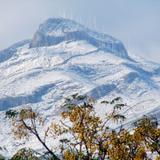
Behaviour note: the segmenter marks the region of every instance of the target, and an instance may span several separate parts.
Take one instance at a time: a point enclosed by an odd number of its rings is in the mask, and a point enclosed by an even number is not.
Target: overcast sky
[[[98,31],[106,33],[114,37],[119,39],[123,42],[127,49],[129,53],[141,56],[153,61],[160,62],[160,0],[0,0],[0,50],[5,48],[18,41],[25,39],[31,38],[38,27],[44,20],[53,17],[64,17],[68,18],[73,19],[85,25]]]

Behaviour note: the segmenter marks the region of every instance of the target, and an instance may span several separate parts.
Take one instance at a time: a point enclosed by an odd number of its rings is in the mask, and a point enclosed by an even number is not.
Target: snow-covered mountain
[[[113,97],[120,96],[127,102],[129,106],[125,112],[129,119],[131,121],[145,114],[154,114],[160,118],[160,65],[152,62],[148,62],[138,57],[131,58],[128,54],[122,42],[112,37],[105,34],[95,32],[71,20],[60,18],[47,19],[48,20],[41,24],[31,40],[26,40],[15,44],[8,48],[0,52],[0,129],[0,147],[3,153],[5,152],[14,153],[16,149],[21,148],[17,140],[16,142],[11,134],[11,127],[7,127],[10,125],[5,118],[4,112],[10,108],[31,106],[48,117],[48,123],[54,116],[58,116],[63,98],[73,94],[74,93],[87,94],[90,96],[95,98],[98,102],[105,99],[109,99]],[[103,105],[97,105],[97,110],[100,114],[107,110]],[[31,144],[36,148],[36,142]]]

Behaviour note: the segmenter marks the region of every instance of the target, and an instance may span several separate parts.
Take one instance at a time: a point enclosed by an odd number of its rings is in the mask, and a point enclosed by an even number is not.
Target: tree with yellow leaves
[[[122,125],[115,129],[111,128],[108,122],[112,121],[122,122],[126,120],[125,116],[120,114],[119,110],[121,110],[127,104],[123,104],[120,100],[120,96],[116,98],[111,101],[103,101],[102,103],[113,105],[113,109],[111,113],[106,113],[106,115],[103,119],[97,115],[94,108],[94,104],[92,100],[85,96],[79,96],[77,93],[70,98],[67,98],[63,107],[64,110],[61,115],[62,119],[58,122],[52,122],[46,133],[50,133],[53,137],[53,139],[56,137],[69,135],[68,137],[60,140],[60,144],[61,142],[59,157],[63,158],[58,158],[52,150],[47,146],[45,142],[39,135],[37,129],[37,125],[43,124],[43,120],[40,115],[35,112],[31,109],[24,109],[20,111],[17,117],[14,121],[13,128],[14,134],[20,138],[28,136],[32,134],[37,137],[37,138],[54,159],[73,160],[103,160],[107,159],[112,160],[149,160],[149,153],[150,155],[154,154],[158,160],[160,153],[160,130],[157,119],[150,117],[146,116],[136,122],[132,130],[133,131],[129,131]],[[48,134],[45,134],[46,139]]]
[[[41,137],[37,130],[37,126],[43,126],[44,122],[43,118],[36,112],[33,111],[32,108],[27,108],[29,109],[22,109],[17,116],[16,116],[12,119],[13,121],[13,126],[14,126],[12,130],[16,138],[22,139],[23,138],[27,138],[31,135],[34,135],[42,145],[52,157],[53,160],[59,160],[59,159],[54,153],[47,145],[46,142],[46,138],[48,130],[49,129],[47,129],[43,138]]]

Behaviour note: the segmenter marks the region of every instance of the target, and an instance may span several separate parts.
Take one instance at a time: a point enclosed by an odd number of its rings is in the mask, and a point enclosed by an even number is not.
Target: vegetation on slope
[[[160,158],[160,130],[157,119],[153,117],[149,117],[145,116],[135,122],[134,126],[132,131],[127,130],[125,126],[121,125],[118,128],[114,129],[109,125],[109,121],[118,122],[121,124],[127,118],[119,112],[125,105],[120,101],[120,97],[115,98],[111,101],[103,101],[104,104],[108,105],[113,105],[113,109],[111,113],[106,113],[105,119],[100,117],[95,112],[93,100],[89,99],[85,96],[80,96],[77,94],[71,96],[71,98],[67,98],[63,107],[64,110],[61,114],[61,120],[52,122],[45,132],[43,137],[39,134],[38,129],[41,125],[43,127],[45,124],[44,118],[38,113],[30,108],[20,110],[18,113],[13,111],[7,112],[8,117],[12,119],[13,123],[13,133],[17,139],[27,138],[32,135],[36,137],[45,149],[46,151],[45,155],[40,159],[65,160],[106,160],[104,159],[113,160],[149,160],[152,154],[156,158],[154,159],[159,160]],[[30,160],[32,155],[33,159],[38,159],[38,157],[34,156],[31,150],[23,150],[17,152],[18,153],[11,159],[16,160],[14,157],[18,157],[17,160],[26,159]],[[59,153],[55,151],[47,145],[46,139],[51,136],[54,144],[54,139],[60,137],[67,137],[64,135],[68,135],[67,138],[60,139]],[[27,155],[26,158],[19,158],[20,153],[22,153],[22,156]]]

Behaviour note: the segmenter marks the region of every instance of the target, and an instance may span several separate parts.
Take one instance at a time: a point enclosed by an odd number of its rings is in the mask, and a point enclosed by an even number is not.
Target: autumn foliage
[[[14,135],[18,138],[29,137],[27,136],[33,135],[40,141],[42,145],[50,155],[51,155],[52,159],[59,160],[59,159],[66,160],[106,160],[104,159],[113,160],[149,160],[151,156],[158,160],[160,159],[160,130],[157,119],[153,117],[149,117],[145,116],[140,119],[134,123],[131,130],[127,130],[125,126],[121,124],[126,120],[125,116],[120,114],[119,110],[121,110],[127,104],[123,104],[120,100],[120,96],[116,98],[111,101],[103,101],[104,104],[108,105],[113,105],[113,109],[111,113],[106,113],[106,116],[102,118],[96,114],[93,101],[92,101],[84,96],[79,96],[77,93],[70,98],[66,100],[63,106],[63,110],[61,114],[61,120],[52,122],[45,132],[43,139],[38,132],[37,127],[45,125],[43,118],[39,114],[35,112],[31,109],[22,109],[15,117],[13,121],[13,131]],[[54,138],[64,135],[64,136],[68,138],[60,139],[60,152],[56,153],[53,149],[49,148],[45,140],[49,134],[53,137],[53,144],[54,142]],[[116,128],[112,129],[109,122],[119,122],[120,125]]]

